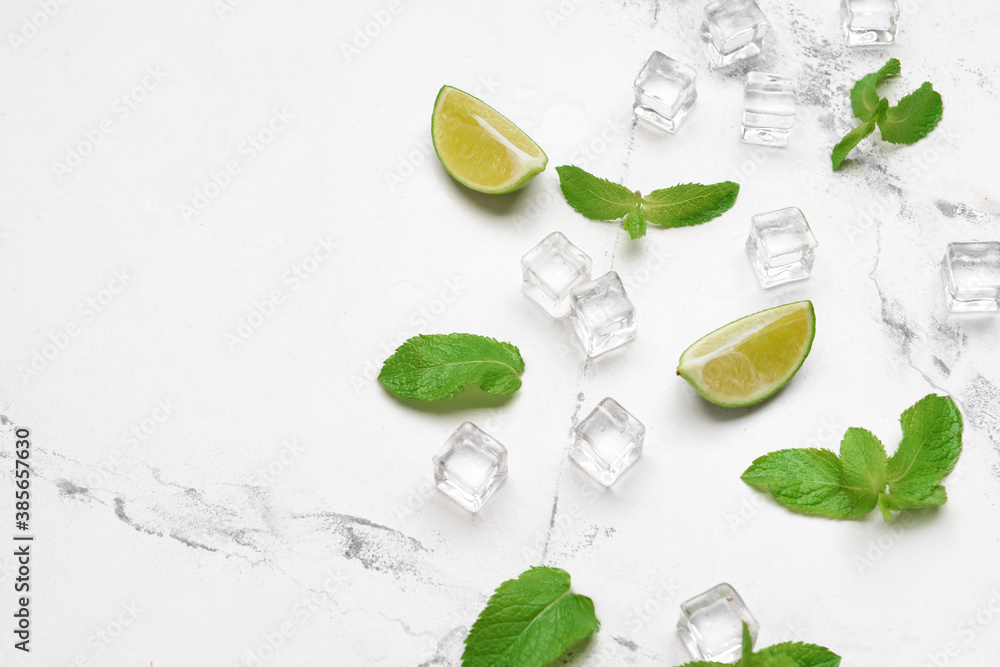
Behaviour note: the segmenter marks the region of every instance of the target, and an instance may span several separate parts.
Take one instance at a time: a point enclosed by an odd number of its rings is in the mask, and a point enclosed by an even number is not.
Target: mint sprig
[[[838,455],[826,449],[790,449],[777,451],[758,458],[742,475],[743,480],[756,488],[767,491],[781,504],[798,513],[840,519],[852,519],[866,515],[878,505],[886,521],[891,519],[893,510],[930,507],[944,504],[948,496],[941,482],[953,469],[961,452],[962,417],[952,398],[930,394],[904,411],[900,419],[903,437],[895,453],[889,458],[881,443],[871,432],[858,428],[847,429]]]
[[[883,82],[898,75],[901,70],[900,62],[893,57],[880,70],[862,77],[853,87],[850,93],[852,112],[862,122],[849,132],[834,148],[831,156],[833,169],[838,170],[847,155],[860,141],[872,133],[875,126],[879,127],[882,140],[896,144],[913,144],[931,132],[943,116],[943,102],[940,94],[934,90],[930,82],[925,82],[916,90],[900,99],[897,105],[889,106],[887,100],[878,95],[878,86]]]
[[[836,667],[840,665],[841,657],[824,647],[800,642],[786,642],[765,648],[755,653],[752,650],[752,640],[747,623],[743,622],[742,655],[734,667]],[[707,661],[686,662],[682,667],[733,667],[725,663]]]
[[[850,131],[833,149],[831,156],[833,169],[837,170],[854,147],[873,132],[878,122],[886,114],[888,107],[888,101],[883,99],[878,104],[873,115]]]
[[[739,192],[739,184],[729,181],[708,185],[689,183],[652,191],[645,196],[624,186],[593,175],[574,165],[556,166],[563,194],[570,206],[582,215],[592,220],[611,221],[622,219],[623,227],[633,240],[645,235],[648,224],[670,227],[692,226],[709,221],[731,208]]]
[[[440,400],[454,396],[471,384],[478,385],[484,392],[501,395],[515,393],[521,386],[520,374],[524,372],[524,363],[518,348],[512,344],[473,334],[455,333],[451,334],[418,335],[405,341],[384,363],[378,378],[388,390],[402,397],[426,400]]]
[[[562,569],[545,567],[532,567],[517,578],[503,582],[496,590],[470,630],[462,657],[462,667],[542,667],[560,656],[571,646],[598,631],[599,625],[591,598],[571,592],[571,576]]]

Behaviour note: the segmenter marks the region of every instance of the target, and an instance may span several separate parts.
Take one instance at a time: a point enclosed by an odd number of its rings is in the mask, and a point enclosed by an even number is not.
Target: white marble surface
[[[851,666],[993,665],[1000,650],[1000,343],[1000,317],[955,317],[946,312],[937,268],[947,241],[998,238],[998,63],[993,49],[1000,7],[984,0],[904,1],[899,43],[889,49],[846,49],[835,1],[761,0],[774,28],[763,57],[723,72],[711,72],[697,35],[702,2],[547,1],[322,3],[257,0],[151,3],[15,1],[0,9],[6,44],[2,50],[0,280],[0,404],[5,420],[0,511],[12,514],[12,428],[24,424],[33,433],[33,652],[12,650],[12,550],[1,550],[0,664],[14,666],[459,665],[464,635],[494,587],[535,563],[564,567],[597,607],[602,632],[568,661],[575,666],[678,665],[687,658],[674,630],[679,602],[724,580],[736,586],[762,624],[759,646],[794,638],[829,645]],[[810,443],[833,447],[850,424],[871,428],[893,449],[901,410],[929,392],[952,394],[966,417],[965,448],[941,511],[910,520],[838,522],[793,516],[738,480],[749,461],[770,450]],[[564,205],[551,167],[515,197],[479,197],[450,181],[429,149],[429,117],[435,94],[444,82],[477,93],[528,130],[556,164],[575,163],[644,191],[683,181],[737,180],[744,186],[733,210],[714,222],[687,230],[652,229],[637,243],[613,225],[587,221]],[[815,302],[819,329],[812,355],[789,387],[759,408],[730,411],[710,407],[673,373],[680,351],[702,334],[741,315],[802,297]],[[595,274],[614,268],[626,279],[639,313],[639,337],[622,351],[587,364],[565,324],[555,324],[520,294],[520,255],[555,229],[593,256]],[[518,344],[527,363],[523,389],[509,401],[467,396],[443,406],[417,407],[391,398],[371,378],[396,343],[418,332],[485,333]],[[929,139],[909,148],[866,141],[840,174],[829,169],[829,149],[851,125],[848,87],[891,55],[901,58],[904,75],[885,90],[895,98],[929,79],[945,97],[945,119]],[[510,448],[510,480],[479,515],[469,516],[431,487],[430,458],[454,427],[469,418]],[[608,492],[597,487],[567,458],[569,429],[599,400],[610,394],[648,426],[644,457]],[[821,246],[812,279],[770,292],[759,288],[742,249],[751,214],[792,205],[806,212]],[[631,80],[653,48],[697,67],[699,100],[679,133],[668,137],[631,122]],[[742,80],[748,68],[793,75],[801,82],[800,115],[788,149],[766,151],[738,140]],[[374,14],[387,24],[355,54],[344,50]],[[72,146],[100,141],[76,166],[60,168]]]

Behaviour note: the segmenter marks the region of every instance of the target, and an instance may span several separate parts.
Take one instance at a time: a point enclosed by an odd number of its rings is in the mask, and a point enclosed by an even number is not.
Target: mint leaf
[[[707,185],[689,183],[656,190],[644,197],[619,184],[594,176],[576,166],[565,165],[556,168],[564,197],[575,210],[589,219],[607,221],[622,219],[624,228],[633,240],[644,236],[649,223],[667,227],[676,227],[697,225],[717,217],[732,207],[739,192],[739,185],[730,181]]]
[[[855,83],[850,93],[852,112],[862,122],[850,132],[835,146],[831,155],[833,170],[837,170],[851,150],[874,130],[873,122],[879,127],[882,140],[895,144],[912,144],[923,138],[937,126],[943,115],[943,102],[940,94],[934,90],[930,82],[925,82],[915,91],[903,97],[896,106],[888,106],[888,101],[880,97],[877,90],[880,83],[899,74],[901,69],[899,61],[893,57],[879,71],[866,75]]]
[[[651,223],[667,227],[691,226],[703,223],[717,217],[731,208],[735,201],[740,187],[737,183],[728,181],[707,185],[689,183],[652,191],[642,199],[642,210]]]
[[[755,663],[755,667],[805,667],[839,667],[842,658],[825,647],[798,642],[786,642],[765,648],[755,654],[755,658],[763,661],[759,663]]]
[[[836,454],[826,449],[788,449],[775,452],[758,458],[742,475],[743,480],[756,488],[770,492],[777,502],[794,511],[804,514],[843,519],[854,518],[872,510],[858,511],[857,496],[861,488],[847,489],[839,460]]]
[[[873,132],[877,122],[886,112],[888,105],[887,100],[882,99],[878,104],[872,117],[864,121],[848,133],[833,149],[831,155],[833,170],[838,170],[845,158],[858,143]]]
[[[516,578],[502,583],[491,597],[469,632],[462,657],[462,667],[542,667],[561,655],[572,645],[598,631],[599,625],[591,598],[570,592],[570,574],[560,569],[544,567],[533,567]]]
[[[640,197],[624,186],[595,176],[578,167],[570,165],[555,167],[560,179],[560,185],[566,201],[580,214],[590,219],[603,221],[620,219],[629,214],[637,205]]]
[[[877,93],[877,85],[887,78],[894,77],[900,73],[901,67],[898,59],[892,58],[878,71],[867,75],[855,83],[850,93],[850,97],[853,113],[861,121],[869,120],[874,114],[881,98]]]
[[[623,227],[629,234],[631,239],[637,239],[645,235],[647,228],[647,219],[642,215],[641,208],[641,204],[637,203],[634,207],[623,219]]]
[[[750,667],[798,667],[798,663],[793,659],[787,656],[781,655],[774,655],[766,657],[754,656],[753,660],[749,663]]]
[[[519,351],[514,345],[474,334],[455,333],[451,334],[418,335],[406,341],[385,361],[378,378],[388,390],[402,397],[429,400],[441,400],[455,395],[471,384],[479,385],[483,391],[493,394],[511,394],[521,387],[520,375],[524,370],[524,363]]]
[[[930,82],[925,82],[917,90],[902,98],[896,106],[888,108],[883,118],[878,123],[882,140],[896,144],[912,144],[924,137],[933,130],[941,119],[943,114],[943,102],[940,94],[934,90]]]
[[[952,398],[930,394],[903,412],[900,420],[904,437],[892,457],[888,457],[880,441],[869,431],[850,427],[842,440],[839,457],[826,449],[792,449],[778,451],[756,459],[741,477],[750,485],[769,492],[780,503],[797,512],[834,518],[855,518],[866,514],[878,506],[886,520],[892,519],[891,511],[942,505],[948,500],[946,492],[940,481],[953,470],[961,451],[962,416]]]
[[[902,413],[900,420],[904,438],[888,463],[888,478],[889,494],[886,501],[888,509],[898,509],[942,505],[946,499],[944,488],[939,485],[942,479],[953,470],[961,451],[962,417],[952,398],[932,394],[925,397]]]
[[[878,499],[878,504],[886,521],[891,519],[890,511],[896,511],[906,509],[918,509],[944,505],[947,501],[947,495],[945,487],[937,485],[929,493],[919,498],[915,498],[894,494],[881,494]]]
[[[752,651],[752,641],[747,624],[743,621],[743,638],[741,658],[736,662],[736,667],[838,667],[842,658],[829,650],[820,646],[798,642],[787,642],[771,646],[754,653]],[[699,661],[686,663],[681,667],[716,667],[724,663]]]
[[[866,514],[875,508],[880,493],[884,492],[887,480],[887,455],[881,442],[870,431],[852,427],[847,430],[841,444],[840,461],[846,493],[853,499],[858,515]]]
[[[749,631],[748,624],[744,621],[742,621],[742,646],[741,657],[738,663],[738,667],[751,667],[751,660],[753,653],[753,639]]]

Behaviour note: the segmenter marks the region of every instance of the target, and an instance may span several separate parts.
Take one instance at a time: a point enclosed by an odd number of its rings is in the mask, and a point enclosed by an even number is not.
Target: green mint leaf
[[[761,667],[839,667],[842,658],[825,647],[798,642],[786,642],[765,648],[755,654],[755,658],[762,661],[757,664]]]
[[[462,657],[462,667],[542,667],[561,655],[572,645],[598,631],[599,625],[591,598],[570,592],[570,574],[560,569],[544,567],[533,567],[516,578],[502,583],[491,597],[469,632]]]
[[[485,392],[493,394],[511,394],[521,387],[520,375],[524,370],[524,363],[518,349],[512,344],[473,334],[455,333],[451,334],[418,335],[406,341],[384,363],[378,379],[388,390],[402,397],[429,400],[440,400],[454,396],[471,384],[476,384]]]
[[[947,501],[947,495],[945,487],[939,485],[932,488],[930,492],[918,499],[894,494],[881,494],[878,499],[878,505],[886,522],[892,519],[891,511],[897,511],[907,509],[919,509],[944,505]]]
[[[756,488],[770,492],[777,502],[792,510],[803,514],[842,519],[854,518],[871,510],[859,511],[856,495],[862,492],[860,488],[847,489],[839,459],[835,453],[825,449],[788,449],[774,452],[758,458],[742,475],[743,480]]]
[[[913,508],[939,505],[945,503],[946,495],[940,483],[953,469],[961,452],[962,417],[952,398],[929,394],[902,413],[900,420],[904,438],[888,463],[888,478],[889,494],[883,506],[892,509]]]
[[[555,167],[560,179],[560,185],[566,201],[580,214],[590,219],[603,221],[620,219],[629,214],[639,201],[639,197],[625,186],[595,176],[578,167],[570,165]]]
[[[647,228],[647,219],[642,215],[641,204],[637,203],[634,207],[623,219],[623,227],[633,240],[641,237],[645,235]]]
[[[864,121],[870,119],[873,115],[881,98],[877,93],[877,85],[886,79],[898,75],[901,70],[900,61],[893,57],[878,71],[867,75],[858,81],[851,90],[850,97],[853,113],[860,120]]]
[[[794,659],[784,655],[774,655],[766,657],[761,657],[758,655],[752,660],[751,667],[800,667]]]
[[[707,185],[688,183],[654,191],[642,198],[642,210],[649,221],[654,224],[669,227],[691,226],[703,223],[717,217],[731,208],[737,197],[740,187],[737,183],[728,181]]]
[[[852,149],[862,140],[873,132],[878,120],[885,114],[888,107],[888,100],[882,99],[878,104],[872,117],[864,121],[852,130],[833,148],[831,156],[833,170],[838,170]]]
[[[953,470],[961,452],[962,416],[952,398],[930,394],[903,412],[900,420],[904,437],[893,457],[888,457],[880,441],[870,431],[850,427],[842,440],[839,457],[826,449],[789,449],[768,454],[755,460],[742,477],[748,484],[771,493],[778,502],[797,512],[834,518],[855,518],[868,513],[877,506],[886,520],[892,519],[892,511],[943,505],[947,500],[947,494],[940,481]]]
[[[912,144],[923,138],[937,126],[943,116],[943,102],[940,94],[934,90],[930,82],[925,82],[915,91],[903,97],[896,106],[888,107],[888,101],[880,96],[877,89],[880,83],[899,74],[901,68],[898,59],[892,58],[878,71],[867,75],[856,82],[850,93],[852,112],[862,122],[850,132],[834,147],[831,156],[833,171],[839,169],[848,154],[860,141],[872,133],[875,124],[879,127],[882,140],[895,144]]]
[[[748,625],[744,620],[742,623],[742,646],[741,657],[738,663],[738,667],[752,667],[751,662],[753,654],[753,639],[749,631]]]
[[[731,208],[739,192],[739,184],[729,181],[708,185],[688,183],[654,191],[644,197],[622,185],[595,176],[576,166],[565,165],[556,168],[564,197],[575,210],[589,219],[607,221],[622,219],[623,227],[633,240],[644,236],[649,223],[667,227],[691,226],[706,222],[720,215]]]
[[[878,120],[882,140],[896,144],[912,144],[924,137],[933,130],[941,119],[943,114],[943,102],[941,96],[928,81],[915,91],[903,97],[896,106],[888,108],[884,117]]]
[[[841,660],[840,656],[825,648],[820,646],[798,642],[787,642],[771,646],[755,653],[752,652],[752,641],[747,624],[743,621],[742,657],[736,662],[736,667],[838,667]],[[714,667],[724,663],[698,661],[685,664],[681,667]]]
[[[856,510],[859,514],[866,514],[875,508],[879,495],[884,492],[886,487],[888,458],[882,443],[869,431],[852,427],[847,430],[841,444],[840,460],[846,492],[854,501]]]

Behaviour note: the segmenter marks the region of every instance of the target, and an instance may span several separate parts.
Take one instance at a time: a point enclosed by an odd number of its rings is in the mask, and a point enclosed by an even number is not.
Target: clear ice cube
[[[641,456],[645,430],[644,425],[612,398],[604,398],[593,411],[574,428],[574,440],[569,456],[582,468],[601,483],[608,486],[614,483],[622,473]]]
[[[900,14],[898,0],[841,0],[841,19],[846,34],[847,44],[851,46],[892,44],[895,40],[898,19]]]
[[[570,293],[573,288],[590,279],[592,262],[591,258],[574,245],[560,232],[552,232],[521,259],[524,283],[523,287],[525,294],[543,308],[549,315],[559,318],[569,313]]]
[[[751,639],[755,644],[760,626],[739,595],[729,584],[723,583],[681,604],[681,612],[677,627],[682,641],[695,660],[735,663],[741,655],[742,641],[742,622],[747,623]]]
[[[707,47],[712,67],[721,67],[729,65],[737,60],[758,55],[761,51],[768,24],[766,18],[755,0],[715,0],[705,5],[704,18],[701,28],[701,37]]]
[[[671,58],[658,51],[653,51],[634,81],[635,100],[633,110],[637,117],[644,119],[669,132],[675,132],[697,98],[695,81],[696,73],[694,69]]]
[[[749,143],[777,146],[787,145],[794,121],[796,104],[795,95],[795,79],[787,77],[759,72],[748,72],[745,84],[741,132],[742,139]]]
[[[438,488],[471,512],[478,512],[507,478],[507,450],[503,445],[470,422],[465,422],[451,435],[437,455],[433,457],[435,482]]]
[[[746,242],[747,253],[762,286],[767,288],[809,277],[814,263],[817,242],[802,211],[795,206],[752,216],[750,234]]]
[[[1000,312],[1000,242],[949,243],[941,266],[948,308],[954,312]]]
[[[618,274],[612,271],[592,281],[579,286],[572,290],[570,317],[580,341],[591,358],[616,348],[632,340],[636,336],[635,309],[628,297],[623,284]]]

